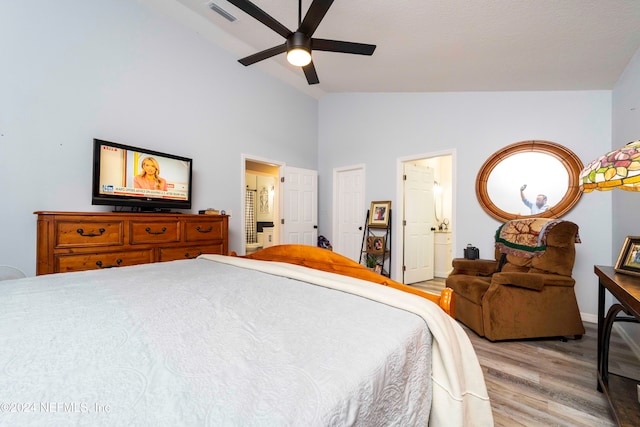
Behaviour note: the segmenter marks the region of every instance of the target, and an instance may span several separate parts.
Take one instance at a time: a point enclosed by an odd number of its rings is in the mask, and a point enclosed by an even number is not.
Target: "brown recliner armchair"
[[[578,340],[585,332],[580,316],[574,290],[575,281],[571,276],[575,258],[575,242],[579,242],[577,225],[571,222],[554,220],[552,226],[545,230],[546,245],[537,248],[528,254],[525,247],[514,243],[513,247],[523,249],[510,251],[504,244],[496,243],[496,260],[476,260],[454,259],[452,272],[446,280],[446,285],[454,290],[455,318],[463,323],[480,335],[492,341],[530,338],[575,336]]]

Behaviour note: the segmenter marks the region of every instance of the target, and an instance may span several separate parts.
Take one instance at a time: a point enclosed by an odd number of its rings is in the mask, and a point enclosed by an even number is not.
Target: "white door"
[[[404,268],[403,283],[408,284],[434,279],[434,243],[435,219],[433,185],[434,185],[434,174],[431,168],[404,163],[404,172]]]
[[[351,168],[346,168],[339,170],[334,170],[334,202],[333,251],[358,262],[360,261],[364,228],[366,221],[366,211],[364,197],[364,170],[362,166]]]
[[[283,209],[281,217],[282,236],[281,243],[298,244],[317,246],[317,171],[295,168],[287,166],[284,170],[283,197]]]

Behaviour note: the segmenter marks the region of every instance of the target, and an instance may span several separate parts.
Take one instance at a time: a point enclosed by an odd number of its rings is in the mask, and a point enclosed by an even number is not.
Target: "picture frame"
[[[627,236],[618,257],[614,270],[619,273],[631,275],[640,276],[640,236]]]
[[[256,180],[257,191],[256,198],[256,220],[259,222],[274,222],[274,199],[276,179],[272,176],[265,176],[257,175]]]
[[[367,236],[367,253],[378,254],[383,254],[386,248],[385,241],[385,237],[379,236]]]
[[[391,208],[391,201],[372,201],[370,209],[369,214],[368,226],[372,228],[386,228],[388,227]]]

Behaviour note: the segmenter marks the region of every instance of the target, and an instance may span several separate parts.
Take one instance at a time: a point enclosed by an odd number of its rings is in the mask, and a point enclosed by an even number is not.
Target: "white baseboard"
[[[597,315],[585,313],[580,313],[582,321],[590,323],[594,323],[597,324]]]

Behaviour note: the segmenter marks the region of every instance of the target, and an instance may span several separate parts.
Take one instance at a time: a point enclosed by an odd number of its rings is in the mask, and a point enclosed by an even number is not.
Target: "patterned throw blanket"
[[[509,221],[500,226],[496,232],[495,243],[496,247],[501,253],[510,254],[522,257],[529,258],[543,255],[546,249],[546,239],[549,231],[563,220],[556,219],[533,218],[531,219],[522,219]],[[580,238],[576,234],[576,243],[580,243]]]

